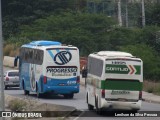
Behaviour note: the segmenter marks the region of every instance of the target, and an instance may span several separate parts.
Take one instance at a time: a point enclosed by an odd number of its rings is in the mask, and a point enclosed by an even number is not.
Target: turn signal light
[[[77,81],[75,82],[80,83],[80,76],[77,76]]]
[[[9,79],[10,78],[6,77],[6,81],[9,81]]]
[[[142,100],[142,91],[139,91],[139,100]]]
[[[103,98],[105,98],[105,90],[101,90],[102,99]]]

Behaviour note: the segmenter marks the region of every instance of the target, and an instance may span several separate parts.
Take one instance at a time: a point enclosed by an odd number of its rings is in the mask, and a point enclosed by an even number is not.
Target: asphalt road
[[[10,88],[7,90],[5,90],[5,93],[11,95],[19,97],[26,99],[26,98],[31,99],[33,99],[44,103],[48,103],[62,105],[73,106],[82,111],[84,111],[85,112],[81,112],[81,117],[74,117],[75,120],[93,120],[102,119],[106,119],[106,118],[110,120],[115,119],[121,119],[123,118],[121,117],[117,117],[105,115],[105,112],[104,115],[97,115],[95,111],[88,112],[87,109],[87,105],[85,101],[85,88],[82,86],[81,85],[80,92],[81,93],[75,94],[75,95],[73,99],[66,99],[62,96],[51,96],[46,98],[42,98],[38,99],[35,94],[36,93],[32,93],[28,96],[26,96],[24,95],[22,90],[19,90],[19,88]],[[139,112],[143,111],[147,112],[147,110],[150,114],[150,111],[155,111],[156,114],[158,110],[160,115],[160,104],[151,103],[143,102],[142,104],[142,108]],[[138,119],[143,120],[144,118],[149,120],[152,118],[150,117],[124,117],[123,119],[127,119],[125,120],[132,119]],[[160,118],[156,117],[152,117],[153,120],[157,120]],[[92,117],[93,116],[95,117]]]
[[[75,95],[73,99],[66,99],[62,96],[51,96],[46,98],[42,98],[38,99],[35,94],[36,93],[32,93],[28,96],[26,96],[24,95],[22,90],[19,90],[19,88],[10,88],[7,90],[5,90],[5,94],[7,94],[19,97],[26,99],[26,98],[31,99],[32,99],[45,103],[50,103],[54,104],[63,105],[72,106],[84,112],[81,112],[81,117],[74,117],[69,119],[80,120],[95,120],[99,119],[103,120],[104,119],[113,120],[118,119],[124,119],[129,120],[127,119],[141,120],[146,119],[150,120],[151,119],[156,120],[160,119],[160,117],[118,117],[108,116],[104,114],[105,115],[97,115],[95,111],[87,112],[87,105],[85,101],[85,87],[81,86],[80,89],[80,93],[76,94]],[[147,112],[147,110],[150,114],[150,111],[155,111],[155,113],[159,113],[157,112],[158,110],[160,115],[160,104],[150,103],[144,102],[143,101],[141,110],[139,112],[143,111]],[[9,68],[5,68],[4,71],[8,69]]]

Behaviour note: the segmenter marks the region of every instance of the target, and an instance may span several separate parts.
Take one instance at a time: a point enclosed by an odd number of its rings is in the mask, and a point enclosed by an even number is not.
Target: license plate
[[[10,84],[8,85],[13,84],[13,82],[9,82],[6,84]]]
[[[124,98],[120,98],[117,100],[122,101],[128,101]]]
[[[59,86],[64,86],[66,84],[59,84]]]

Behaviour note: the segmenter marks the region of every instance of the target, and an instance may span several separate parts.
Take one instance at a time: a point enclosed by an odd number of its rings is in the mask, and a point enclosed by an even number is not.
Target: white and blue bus
[[[74,94],[75,93],[79,93],[80,75],[79,49],[77,47],[69,45],[63,45],[59,42],[53,41],[40,40],[42,41],[34,41],[27,44],[22,45],[20,51],[19,61],[20,83],[20,88],[24,90],[24,94],[28,94],[31,92],[36,92],[37,96],[37,97],[41,97],[44,94],[60,94],[64,95],[65,98],[73,98]],[[17,63],[17,59],[15,59],[15,64]]]

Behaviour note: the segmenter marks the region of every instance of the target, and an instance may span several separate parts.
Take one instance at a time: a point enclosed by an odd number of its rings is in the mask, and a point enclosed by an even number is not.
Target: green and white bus
[[[86,78],[86,100],[88,105],[88,109],[90,110],[94,109],[95,106],[97,113],[101,113],[102,110],[112,109],[115,110],[130,110],[135,112],[141,108],[142,99],[142,95],[143,73],[143,63],[141,59],[133,56],[129,53],[116,51],[102,51],[88,55],[88,63],[87,72],[82,72],[82,77],[85,76]]]

